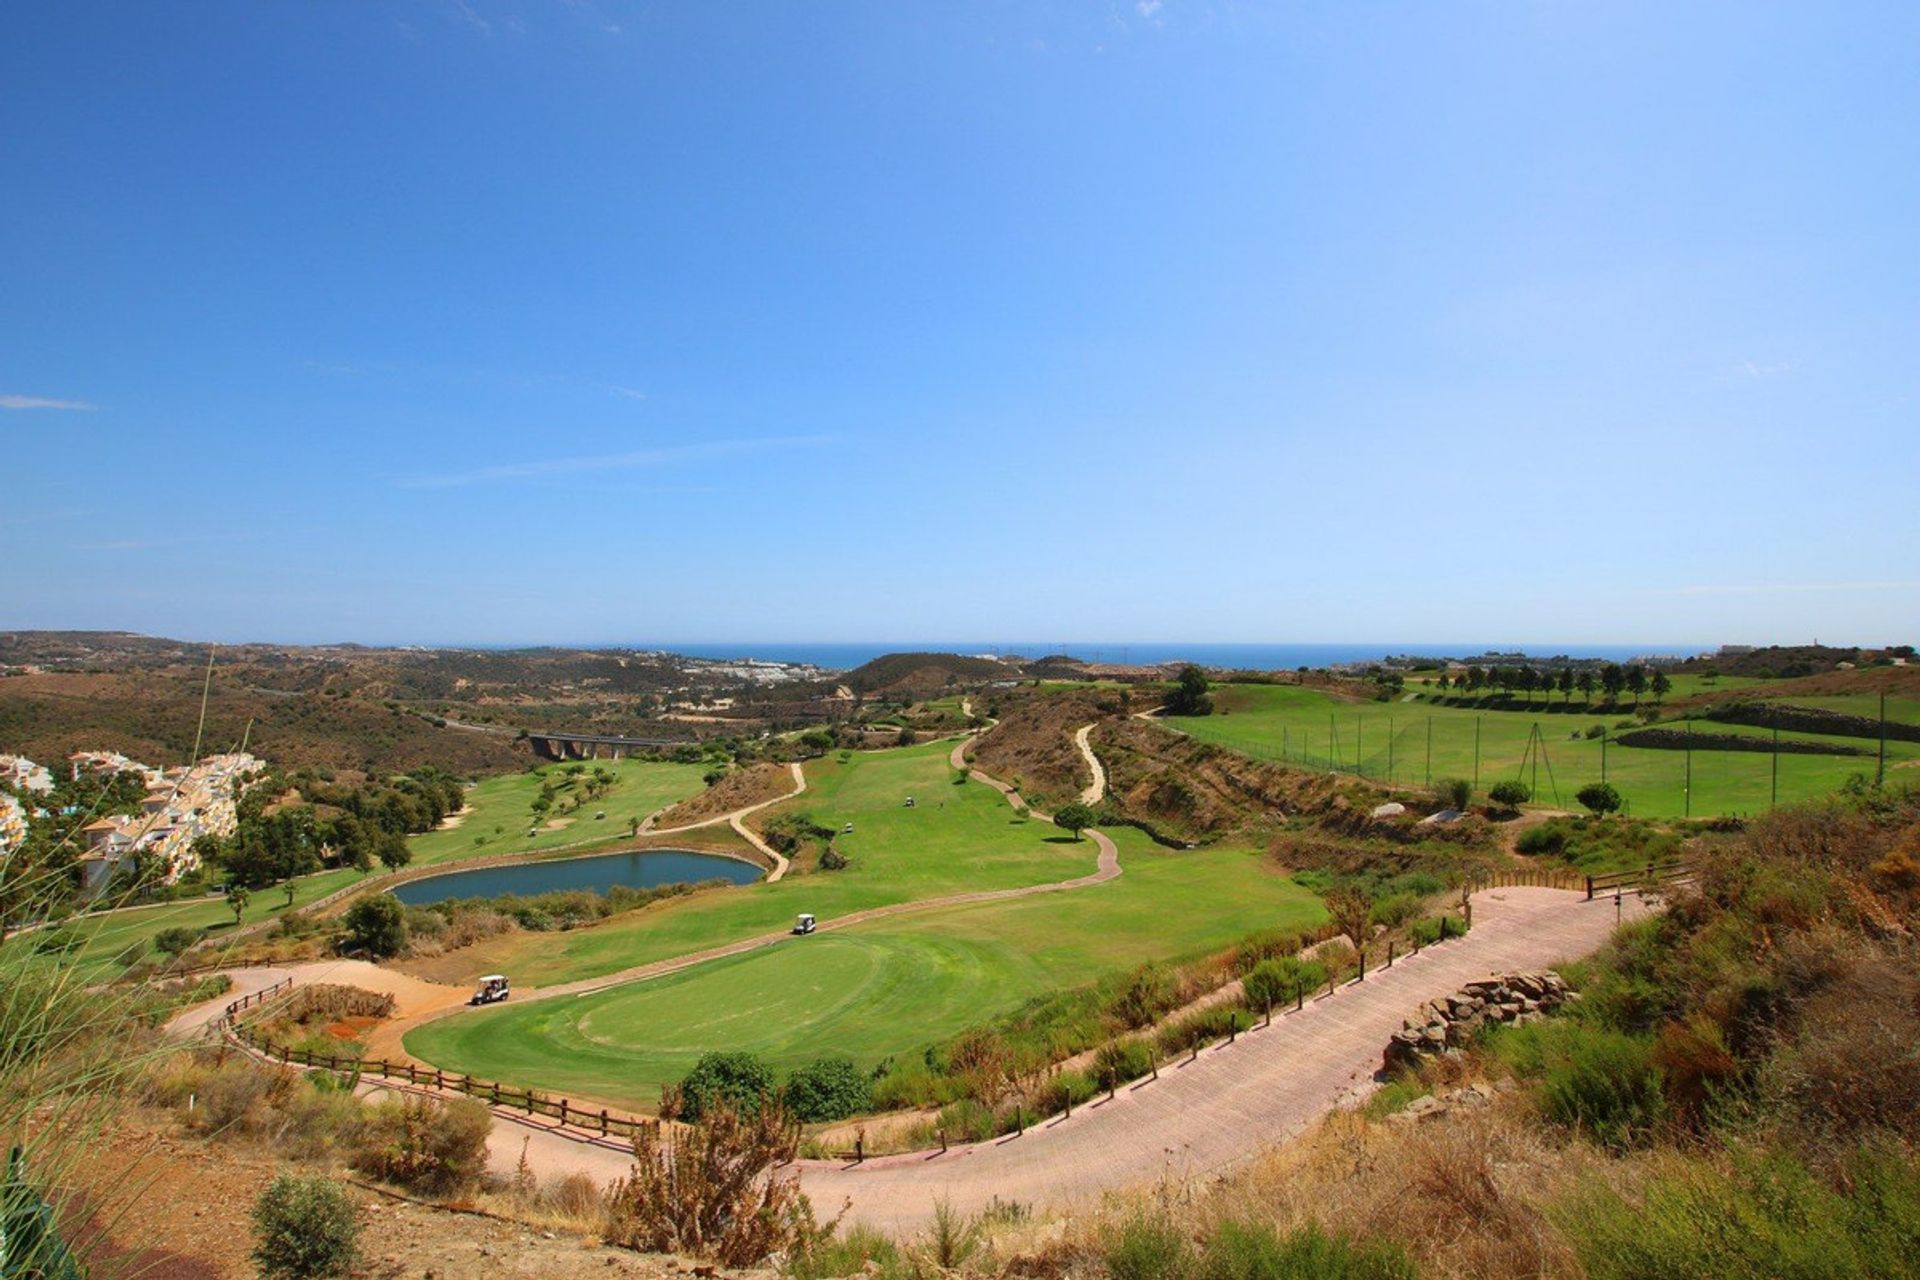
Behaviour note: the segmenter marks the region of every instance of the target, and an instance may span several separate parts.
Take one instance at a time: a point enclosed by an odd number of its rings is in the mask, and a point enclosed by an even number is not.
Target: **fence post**
[[[1331,996],[1335,993],[1335,979],[1333,974],[1330,969],[1328,977],[1328,995]]]
[[[1395,960],[1395,942],[1390,939],[1387,958],[1387,967],[1392,968]]]
[[[1237,1017],[1230,1016],[1229,1029],[1228,1044],[1233,1044],[1237,1035]]]
[[[388,1060],[382,1058],[379,1062],[379,1067],[378,1074],[383,1077],[387,1077],[390,1074],[388,1069],[389,1065]]]
[[[948,1142],[947,1133],[943,1126],[938,1131],[942,1153],[945,1154],[948,1150]],[[1070,1101],[1069,1103],[1069,1115],[1070,1113]]]
[[[599,1117],[599,1125],[600,1133],[603,1138],[607,1136],[609,1116],[607,1110],[603,1108],[600,1112]]]
[[[1296,980],[1296,1012],[1304,1009],[1304,996],[1305,984]]]
[[[1366,964],[1366,950],[1363,944],[1358,950],[1358,981],[1364,982],[1366,973],[1365,962]]]
[[[559,1111],[558,1118],[559,1124],[563,1127],[567,1124],[568,1118],[569,1103],[567,1099],[563,1098],[559,1102]]]
[[[1585,877],[1586,891],[1586,900],[1591,901],[1594,896],[1594,886],[1592,874]]]
[[[1270,999],[1265,1002],[1263,1026],[1271,1026],[1271,1021],[1272,1002]]]

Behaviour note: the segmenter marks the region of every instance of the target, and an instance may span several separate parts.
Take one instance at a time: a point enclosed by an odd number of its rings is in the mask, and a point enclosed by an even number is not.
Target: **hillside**
[[[516,770],[531,759],[526,747],[505,734],[441,727],[426,718],[360,696],[315,692],[270,693],[216,678],[208,704],[204,750],[226,749],[246,740],[252,752],[283,766],[311,765],[385,772],[431,765],[462,775]],[[156,764],[186,760],[194,748],[203,684],[199,673],[125,672],[43,674],[0,678],[0,747],[55,765],[76,749],[108,749]]]
[[[930,694],[957,685],[975,684],[1018,676],[1020,667],[994,659],[933,652],[903,652],[884,655],[846,673],[842,682],[858,694]]]

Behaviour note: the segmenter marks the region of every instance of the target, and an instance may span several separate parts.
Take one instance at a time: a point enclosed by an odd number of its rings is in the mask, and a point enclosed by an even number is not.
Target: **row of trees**
[[[1557,690],[1567,703],[1576,690],[1590,703],[1596,690],[1604,692],[1607,702],[1618,702],[1624,692],[1632,692],[1636,706],[1644,694],[1651,693],[1655,700],[1663,699],[1673,686],[1666,672],[1639,664],[1607,663],[1600,667],[1538,668],[1526,665],[1482,667],[1474,664],[1456,675],[1441,674],[1436,682],[1442,690],[1453,688],[1470,695],[1486,690],[1497,690],[1510,697],[1515,691],[1531,696],[1536,690],[1548,696]]]

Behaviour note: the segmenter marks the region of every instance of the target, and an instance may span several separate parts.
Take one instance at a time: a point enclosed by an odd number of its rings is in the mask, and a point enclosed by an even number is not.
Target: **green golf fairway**
[[[447,1069],[636,1108],[653,1108],[661,1084],[679,1079],[703,1052],[748,1049],[783,1071],[822,1055],[845,1053],[865,1068],[890,1055],[911,1054],[966,1027],[1007,1013],[1032,997],[1150,960],[1176,958],[1219,948],[1258,928],[1298,926],[1323,918],[1320,902],[1257,853],[1223,848],[1171,854],[1132,830],[1115,831],[1125,873],[1116,881],[1071,891],[928,911],[787,941],[660,978],[595,993],[459,1014],[422,1025],[404,1038],[408,1053]]]
[[[1360,702],[1301,687],[1239,685],[1215,687],[1216,715],[1165,719],[1164,727],[1252,756],[1351,772],[1409,787],[1442,777],[1478,778],[1480,793],[1501,779],[1518,777],[1535,787],[1534,803],[1574,809],[1577,790],[1602,778],[1603,744],[1584,735],[1591,726],[1605,725],[1610,735],[1630,731],[1616,726],[1629,715],[1622,709],[1601,712],[1563,701],[1557,693],[1528,710],[1484,710],[1439,706],[1424,701]],[[1775,758],[1770,752],[1703,749],[1688,752],[1608,744],[1604,749],[1605,778],[1620,791],[1632,815],[1657,817],[1763,813],[1774,799]],[[1834,792],[1856,773],[1875,776],[1877,741],[1856,738],[1824,738],[1865,750],[1862,756],[1778,755],[1777,795],[1781,804]],[[1920,759],[1920,743],[1890,741],[1886,746],[1889,770]],[[1770,737],[1763,729],[1695,720],[1695,732]],[[1911,716],[1912,701],[1889,699],[1889,719]],[[1660,728],[1681,729],[1680,723],[1661,723]]]

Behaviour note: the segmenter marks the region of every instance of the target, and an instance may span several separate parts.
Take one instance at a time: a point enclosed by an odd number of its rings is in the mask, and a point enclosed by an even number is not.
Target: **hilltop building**
[[[9,856],[23,844],[27,833],[25,809],[12,794],[0,793],[0,860]]]
[[[54,788],[51,771],[24,756],[0,754],[0,782],[19,790],[36,793],[48,793]]]
[[[191,766],[158,771],[118,757],[119,764],[105,765],[120,771],[132,767],[148,774],[148,791],[138,815],[112,815],[82,827],[88,850],[79,858],[83,891],[92,894],[104,889],[127,856],[139,854],[151,859],[160,882],[171,884],[201,865],[193,846],[200,837],[226,838],[237,829],[237,797],[246,780],[259,770],[261,763],[249,753],[230,753],[207,758]],[[106,753],[76,753],[74,759],[101,757]]]

